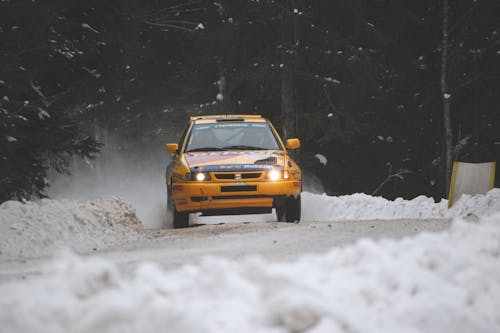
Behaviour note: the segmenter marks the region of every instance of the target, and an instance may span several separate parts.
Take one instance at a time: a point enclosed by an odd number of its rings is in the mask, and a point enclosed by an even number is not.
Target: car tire
[[[276,207],[276,214],[278,222],[300,222],[301,216],[301,198],[300,193],[297,198],[293,197],[287,197],[283,205]]]
[[[185,212],[178,212],[175,208],[175,207],[171,194],[170,190],[168,193],[167,204],[167,217],[172,223],[174,229],[182,228],[186,228],[189,227],[189,213]]]
[[[285,205],[281,205],[283,206],[278,206],[275,208],[277,220],[279,222],[286,222],[286,216]]]

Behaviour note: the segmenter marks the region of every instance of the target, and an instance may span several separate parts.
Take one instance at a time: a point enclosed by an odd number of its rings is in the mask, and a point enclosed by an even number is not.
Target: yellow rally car
[[[300,148],[300,139],[288,139],[285,145],[272,124],[264,117],[253,115],[221,115],[192,117],[178,144],[166,144],[167,151],[173,154],[173,160],[167,168],[166,176],[167,190],[167,212],[175,228],[189,227],[189,213],[201,212],[205,216],[217,215],[270,213],[275,208],[278,221],[294,222],[301,220],[301,195],[302,185],[301,172],[297,164],[287,155],[287,150]]]

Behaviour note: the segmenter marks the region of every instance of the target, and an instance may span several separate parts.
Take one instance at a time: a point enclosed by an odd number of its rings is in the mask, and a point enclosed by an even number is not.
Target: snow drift
[[[303,206],[302,219],[310,221],[360,220],[389,219],[428,219],[451,218],[469,215],[482,216],[490,215],[500,211],[500,189],[494,188],[485,195],[464,195],[448,210],[448,201],[443,199],[438,204],[431,198],[420,196],[410,200],[399,198],[393,201],[360,193],[349,195],[334,197],[321,194],[303,193]]]
[[[434,199],[423,196],[420,196],[412,200],[406,200],[399,198],[393,201],[385,199],[381,197],[376,197],[361,193],[334,197],[321,194],[303,193],[303,206],[302,219],[306,220],[317,221],[351,220],[400,219],[414,219],[425,218],[429,219],[438,218],[444,218],[447,206],[447,202],[444,200],[439,203],[435,203]]]
[[[166,271],[152,263],[143,263],[130,273],[124,274],[111,262],[95,258],[83,258],[70,254],[61,255],[39,276],[0,286],[0,332],[155,332],[167,330],[173,332],[326,332],[500,332],[500,214],[481,219],[478,223],[455,221],[449,230],[437,234],[424,233],[408,239],[375,241],[363,240],[347,247],[334,249],[326,254],[305,256],[293,263],[272,263],[256,257],[235,261],[209,257],[199,264]]]
[[[101,249],[137,239],[142,225],[136,215],[132,206],[118,197],[108,199],[100,199],[89,201],[61,201],[45,199],[35,202],[26,202],[8,201],[0,204],[0,259],[5,258],[38,257],[53,254],[54,250],[61,248],[67,248],[80,252],[88,252]]]

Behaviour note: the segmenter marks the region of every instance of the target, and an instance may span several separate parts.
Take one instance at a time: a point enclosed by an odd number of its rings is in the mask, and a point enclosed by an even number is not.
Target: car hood
[[[275,168],[283,168],[284,162],[284,155],[282,151],[216,151],[212,152],[199,152],[185,153],[184,156],[189,168],[199,171],[229,171],[236,170],[240,171],[249,170],[263,170]]]

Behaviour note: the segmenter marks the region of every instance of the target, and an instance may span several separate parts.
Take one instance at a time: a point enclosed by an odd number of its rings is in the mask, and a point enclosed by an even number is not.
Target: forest
[[[320,180],[327,194],[337,195],[361,192],[392,198],[425,195],[437,198],[446,197],[452,161],[479,162],[498,161],[500,156],[500,1],[494,0],[216,0],[2,0],[0,9],[0,201],[45,196],[51,170],[67,174],[75,158],[88,159],[97,158],[109,135],[120,138],[123,151],[130,145],[153,146],[157,154],[165,154],[164,146],[155,143],[175,141],[192,114],[260,114],[272,120],[285,138],[299,137],[303,144],[296,157],[307,177]]]

